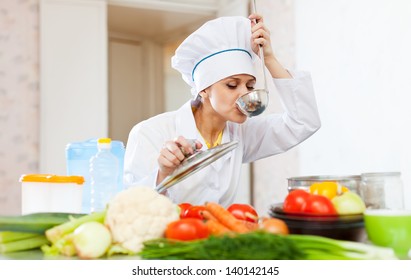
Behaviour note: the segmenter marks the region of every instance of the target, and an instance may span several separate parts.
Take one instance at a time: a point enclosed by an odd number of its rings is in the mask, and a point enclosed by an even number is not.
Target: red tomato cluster
[[[193,205],[189,203],[182,203],[178,205],[180,209],[180,220],[170,223],[167,228],[165,234],[166,238],[181,240],[185,241],[206,238],[210,235],[207,227],[204,221],[205,219],[202,213],[206,210],[205,205]],[[258,215],[255,209],[251,205],[245,204],[232,204],[227,209],[232,215],[238,219],[250,222],[257,223],[258,221]]]
[[[283,211],[287,213],[303,213],[325,215],[337,215],[337,212],[330,199],[324,196],[320,195],[311,194],[303,190],[294,190],[288,194],[283,204]]]

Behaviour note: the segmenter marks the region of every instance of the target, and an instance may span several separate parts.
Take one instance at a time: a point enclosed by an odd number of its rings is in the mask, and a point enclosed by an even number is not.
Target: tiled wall
[[[39,0],[1,0],[0,5],[0,215],[20,214],[20,187],[19,178],[22,174],[38,172],[39,122],[39,55],[38,51],[39,33]]]

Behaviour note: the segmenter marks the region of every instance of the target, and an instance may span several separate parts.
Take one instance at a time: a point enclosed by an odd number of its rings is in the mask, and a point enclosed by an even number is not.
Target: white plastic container
[[[81,213],[82,208],[82,196],[84,180],[83,176],[62,176],[47,174],[29,174],[27,175],[22,175],[20,181],[22,184],[22,205],[22,215],[26,214],[44,212]]]

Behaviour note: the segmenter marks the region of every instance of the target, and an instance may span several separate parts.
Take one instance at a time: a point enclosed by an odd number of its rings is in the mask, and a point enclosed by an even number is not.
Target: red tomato
[[[227,209],[233,216],[240,220],[245,220],[251,222],[258,222],[258,215],[256,211],[251,205],[245,204],[231,204]]]
[[[201,215],[201,211],[204,211],[206,209],[205,206],[199,205],[194,205],[196,206],[192,206],[187,209],[184,215],[184,218],[190,218],[203,219],[203,216]]]
[[[327,215],[337,215],[337,213],[330,199],[324,196],[320,195],[317,195],[311,194],[306,201],[306,205],[304,211],[306,213],[314,214]]]
[[[306,201],[311,195],[311,194],[303,190],[292,190],[287,196],[283,204],[283,211],[287,213],[299,213],[304,212],[304,209],[306,205]]]
[[[207,227],[203,221],[195,218],[185,218],[169,223],[167,226],[165,233],[165,238],[185,241],[199,239],[207,238],[209,235],[209,231]]]
[[[180,209],[180,218],[184,218],[185,216],[185,214],[188,208],[190,208],[192,205],[189,203],[182,203],[178,205]]]

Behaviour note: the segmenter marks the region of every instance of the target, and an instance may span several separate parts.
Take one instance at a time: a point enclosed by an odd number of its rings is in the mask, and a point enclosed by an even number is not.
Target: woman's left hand
[[[270,34],[269,30],[267,28],[264,23],[263,18],[261,15],[257,14],[252,14],[248,17],[251,21],[252,27],[251,29],[252,33],[252,49],[258,56],[259,54],[259,46],[260,44],[263,48],[264,54],[264,58],[267,59],[274,56],[273,50],[271,45]]]
[[[251,28],[252,34],[251,39],[252,49],[255,53],[259,55],[259,45],[262,46],[265,64],[270,73],[272,78],[292,78],[289,72],[280,64],[276,58],[273,50],[271,44],[270,33],[264,23],[262,15],[256,14],[252,14],[248,17],[251,21]]]

